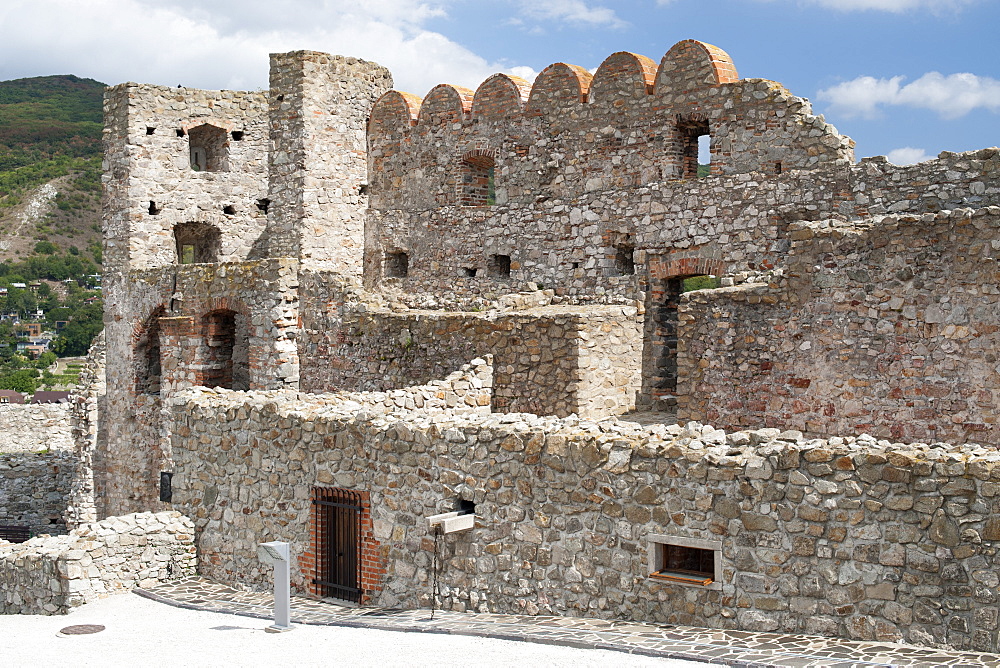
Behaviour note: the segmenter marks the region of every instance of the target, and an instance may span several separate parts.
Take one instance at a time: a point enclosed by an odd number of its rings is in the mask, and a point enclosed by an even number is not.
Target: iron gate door
[[[362,501],[360,492],[335,488],[317,488],[313,502],[316,507],[316,529],[315,544],[318,548],[315,583],[321,586],[322,595],[348,601],[359,602],[363,593],[360,584],[359,554],[361,541],[361,523]]]

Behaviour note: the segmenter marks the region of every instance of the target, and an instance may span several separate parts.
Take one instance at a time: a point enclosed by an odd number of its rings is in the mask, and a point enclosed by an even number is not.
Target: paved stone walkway
[[[1000,666],[1000,655],[939,650],[886,643],[842,641],[823,637],[774,633],[758,633],[565,617],[461,613],[437,611],[432,621],[429,610],[393,610],[342,606],[334,603],[292,597],[292,623],[372,628],[386,630],[465,635],[619,651],[633,654],[698,661],[733,666],[764,666],[837,668],[879,666]],[[140,595],[174,606],[268,619],[272,617],[272,596],[268,593],[239,591],[202,578],[189,578],[134,591]]]

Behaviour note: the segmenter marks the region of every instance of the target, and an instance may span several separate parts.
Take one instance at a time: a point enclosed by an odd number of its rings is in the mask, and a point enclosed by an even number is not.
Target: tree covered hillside
[[[91,246],[100,238],[100,177],[103,83],[70,75],[59,75],[0,82],[0,259],[24,259],[38,241],[51,241],[64,250],[73,245],[82,248]]]
[[[0,82],[0,388],[28,391],[56,383],[48,369],[54,357],[83,355],[102,326],[100,219],[100,186],[103,83],[70,75],[59,75]]]

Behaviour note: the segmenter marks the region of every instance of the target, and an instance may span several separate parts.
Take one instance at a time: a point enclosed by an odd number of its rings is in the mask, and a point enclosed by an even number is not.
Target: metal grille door
[[[360,602],[363,592],[360,586],[359,554],[361,542],[361,528],[362,500],[360,492],[335,488],[316,488],[313,500],[316,518],[314,542],[318,549],[314,583],[320,585],[323,596],[356,602]]]

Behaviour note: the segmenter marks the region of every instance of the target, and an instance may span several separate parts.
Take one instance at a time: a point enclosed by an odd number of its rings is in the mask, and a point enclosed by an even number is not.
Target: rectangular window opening
[[[401,278],[406,277],[408,273],[409,258],[407,253],[398,251],[399,252],[391,252],[386,255],[386,266],[385,270],[388,277]]]
[[[235,130],[231,132],[232,139],[235,141],[242,141],[244,137],[244,131],[237,131]]]
[[[721,587],[721,542],[682,538],[674,536],[652,535],[649,539],[649,576],[667,583],[716,589]]]
[[[147,126],[146,129],[146,135],[149,136],[154,134],[155,132],[155,127],[151,127]]]
[[[635,267],[633,255],[635,248],[630,245],[622,245],[615,248],[616,253],[615,258],[615,267],[616,275],[620,276],[635,275]]]
[[[711,172],[711,144],[710,127],[708,121],[682,120],[677,124],[677,133],[679,144],[679,177],[685,179],[693,179],[708,176]]]
[[[179,264],[191,264],[195,263],[195,244],[182,244],[181,247],[180,259]]]
[[[503,279],[510,278],[511,274],[511,257],[508,255],[492,255],[488,267],[488,275],[493,278],[499,278]]]
[[[466,267],[462,269],[462,274],[466,277],[475,277],[477,274],[477,268],[471,267]]]
[[[148,213],[151,215],[158,215],[162,211],[162,207],[158,206],[155,201],[150,201],[149,204]]]

